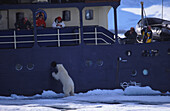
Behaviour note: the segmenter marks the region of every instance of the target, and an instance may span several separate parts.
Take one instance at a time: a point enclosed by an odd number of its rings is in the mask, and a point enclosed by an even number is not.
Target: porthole
[[[129,49],[127,52],[126,50],[126,55],[129,56],[133,55],[132,54],[132,53]]]
[[[102,60],[98,60],[97,63],[98,66],[103,66],[103,62],[104,63]]]
[[[92,66],[93,62],[90,60],[86,60],[85,64],[87,65],[85,66],[89,66],[87,67]]]
[[[146,69],[143,70],[143,75],[146,75],[144,76],[148,75],[148,70]]]
[[[27,65],[27,69],[29,70],[33,70],[34,68],[34,64],[30,63],[28,64]]]
[[[131,74],[132,77],[133,75],[133,77],[137,75],[137,71],[135,70],[133,70]]]
[[[18,72],[19,71],[23,69],[23,66],[20,64],[16,64],[15,68]]]

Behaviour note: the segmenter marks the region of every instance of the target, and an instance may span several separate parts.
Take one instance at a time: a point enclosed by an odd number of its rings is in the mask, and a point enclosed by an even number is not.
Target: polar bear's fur
[[[58,73],[52,72],[52,76],[57,80],[60,80],[63,86],[63,91],[65,95],[65,97],[70,96],[68,95],[74,96],[74,83],[70,76],[69,76],[67,71],[62,64],[57,64],[56,67],[58,69]]]

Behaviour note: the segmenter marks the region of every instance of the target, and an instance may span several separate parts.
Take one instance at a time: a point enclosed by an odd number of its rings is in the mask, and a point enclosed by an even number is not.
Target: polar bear
[[[56,67],[58,71],[56,74],[56,72],[52,72],[52,76],[57,80],[60,80],[63,86],[63,91],[65,95],[65,97],[70,96],[68,95],[74,96],[74,83],[70,76],[69,76],[67,71],[64,67],[63,64],[57,64]]]

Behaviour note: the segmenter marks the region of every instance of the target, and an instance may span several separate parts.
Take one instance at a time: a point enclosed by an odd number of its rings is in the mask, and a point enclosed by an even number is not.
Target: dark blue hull
[[[65,67],[69,73],[75,83],[75,88],[76,92],[85,91],[92,89],[108,89],[121,88],[120,84],[124,82],[135,81],[143,86],[151,86],[151,88],[160,90],[161,92],[170,91],[170,84],[169,80],[170,76],[170,54],[168,54],[169,42],[160,42],[162,43],[142,44],[133,44],[125,45],[115,44],[107,46],[92,46],[82,45],[76,46],[54,47],[46,47],[42,48],[36,47],[30,49],[2,50],[0,52],[1,57],[0,68],[1,72],[0,79],[0,95],[20,94],[27,95],[31,95],[42,92],[44,90],[53,90],[57,92],[62,92],[62,86],[60,82],[53,79],[50,72],[50,65],[52,61],[56,61],[58,63],[62,63]],[[143,56],[142,54],[143,50],[159,50],[158,55],[154,56]],[[17,70],[16,67],[17,63],[23,66],[21,70]],[[148,75],[143,75],[143,69],[148,69]],[[127,56],[126,51],[131,51],[131,56]],[[28,67],[29,64],[34,64]],[[136,75],[133,74],[135,70]],[[122,60],[119,60],[121,56]]]

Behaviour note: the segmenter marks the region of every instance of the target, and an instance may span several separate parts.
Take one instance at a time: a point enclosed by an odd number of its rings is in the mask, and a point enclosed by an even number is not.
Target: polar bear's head
[[[54,61],[51,63],[51,67],[55,68],[57,63]]]
[[[64,64],[57,64],[57,66],[56,66],[59,72],[64,72],[62,71],[67,72],[63,65]]]
[[[58,69],[63,69],[64,68],[63,64],[57,64],[57,69],[60,70]]]

